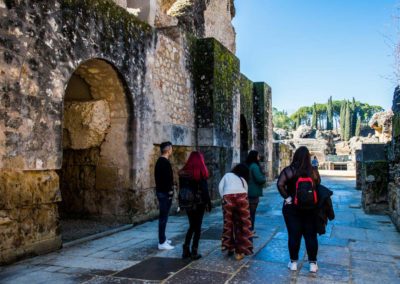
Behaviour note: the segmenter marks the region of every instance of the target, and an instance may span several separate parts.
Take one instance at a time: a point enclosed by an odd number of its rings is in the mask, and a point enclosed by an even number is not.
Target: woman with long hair
[[[232,171],[224,175],[219,184],[219,192],[222,198],[224,222],[222,241],[222,251],[228,251],[228,255],[233,255],[234,253],[237,260],[243,259],[245,255],[249,255],[253,253],[252,237],[252,233],[250,229],[251,225],[248,197],[247,195],[248,187],[247,183],[249,176],[249,171],[247,166],[243,164],[236,165]]]
[[[309,151],[306,147],[302,146],[297,149],[294,155],[291,165],[283,169],[278,179],[277,186],[280,193],[284,200],[283,209],[282,209],[288,233],[288,244],[290,256],[290,260],[288,267],[291,271],[296,271],[299,251],[301,243],[301,238],[304,237],[310,266],[310,272],[317,272],[318,268],[317,263],[318,242],[317,237],[317,209],[311,206],[309,207],[301,206],[302,202],[310,204],[309,200],[315,197],[314,203],[318,202],[316,192],[321,180],[317,169],[313,168],[311,164],[311,159]]]
[[[202,222],[205,210],[211,211],[211,202],[207,184],[207,180],[209,177],[209,173],[204,161],[204,157],[200,152],[194,151],[190,155],[184,167],[179,172],[179,178],[180,190],[185,188],[191,191],[194,197],[185,208],[188,218],[189,226],[183,246],[182,258],[191,258],[195,260],[201,258],[201,256],[198,252],[199,242],[200,239]],[[190,249],[190,244],[193,238],[191,250]]]
[[[255,222],[255,216],[259,201],[259,197],[263,195],[263,189],[266,183],[266,178],[261,168],[260,163],[260,157],[258,151],[252,149],[247,156],[246,163],[249,168],[248,196],[250,209],[250,215],[252,224],[251,229],[253,232],[254,237],[256,237],[255,232],[254,226]]]

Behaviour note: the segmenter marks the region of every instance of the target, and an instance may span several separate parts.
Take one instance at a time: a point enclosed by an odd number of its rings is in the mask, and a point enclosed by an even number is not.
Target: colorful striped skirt
[[[223,200],[224,225],[222,239],[222,250],[234,251],[237,253],[242,253],[246,255],[249,255],[253,253],[252,234],[251,229],[251,223],[248,198],[246,193],[242,193],[238,194],[232,194],[224,195]]]

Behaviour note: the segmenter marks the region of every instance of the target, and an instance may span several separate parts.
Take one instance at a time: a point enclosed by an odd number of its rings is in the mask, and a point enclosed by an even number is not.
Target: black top
[[[171,164],[167,158],[163,157],[159,157],[156,163],[155,168],[155,173],[154,171],[156,186],[156,191],[160,192],[164,192],[167,193],[173,190],[174,181],[173,178],[173,172]]]
[[[207,180],[203,179],[202,178],[199,182],[189,177],[180,175],[182,176],[179,176],[179,183],[180,189],[185,188],[189,188],[195,193],[195,197],[194,204],[192,205],[206,204],[211,203],[211,201],[209,193]]]
[[[288,198],[290,195],[293,199],[294,198],[296,187],[296,183],[297,179],[299,176],[296,169],[294,167],[290,166],[283,169],[278,179],[277,184],[278,189],[281,195],[284,199]],[[321,181],[318,170],[317,169],[313,169],[311,175],[316,187],[320,186]]]

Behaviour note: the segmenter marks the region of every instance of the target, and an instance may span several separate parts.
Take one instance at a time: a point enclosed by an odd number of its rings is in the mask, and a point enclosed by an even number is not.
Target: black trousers
[[[165,236],[166,227],[168,219],[169,211],[171,207],[172,203],[172,197],[170,197],[168,193],[160,192],[156,193],[159,204],[159,220],[158,229],[159,243],[162,244],[166,241],[166,234]]]
[[[299,253],[301,242],[302,235],[304,237],[308,256],[308,260],[311,262],[317,262],[318,243],[316,225],[316,214],[314,210],[299,210],[292,204],[289,205],[284,205],[282,210],[288,232],[288,245],[289,249],[290,257],[292,261],[297,261],[299,258]]]
[[[195,209],[186,209],[186,211],[188,218],[189,224],[189,228],[187,232],[184,245],[188,246],[189,247],[193,236],[192,248],[198,248],[201,233],[201,229],[203,218],[205,211],[205,205],[197,205]]]
[[[259,202],[259,197],[249,197],[249,202],[250,216],[252,225],[251,227],[251,231],[254,231],[255,218],[256,212]]]

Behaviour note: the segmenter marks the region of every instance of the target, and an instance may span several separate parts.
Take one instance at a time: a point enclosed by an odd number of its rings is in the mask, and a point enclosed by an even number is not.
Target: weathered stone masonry
[[[271,89],[264,83],[254,84],[240,73],[240,62],[234,55],[234,31],[229,20],[234,14],[233,1],[195,1],[194,7],[185,7],[176,18],[165,13],[164,4],[170,8],[179,1],[150,1],[159,5],[145,17],[158,29],[140,21],[121,7],[133,8],[127,1],[118,1],[119,6],[108,0],[22,1],[0,1],[0,263],[10,262],[19,257],[41,253],[59,248],[61,244],[59,218],[74,215],[94,218],[137,222],[154,216],[157,212],[157,204],[154,193],[153,167],[158,155],[158,144],[165,140],[171,140],[176,145],[172,162],[176,171],[184,163],[191,150],[198,149],[204,152],[212,175],[210,182],[213,197],[217,198],[216,185],[222,175],[244,157],[244,149],[256,148],[265,156],[266,170],[271,171],[272,147]],[[213,16],[223,32],[229,30],[229,34],[219,31],[210,20]],[[217,9],[221,9],[221,19],[215,19],[218,13]],[[196,21],[190,21],[190,15],[196,15]],[[215,36],[218,40],[201,37]]]

